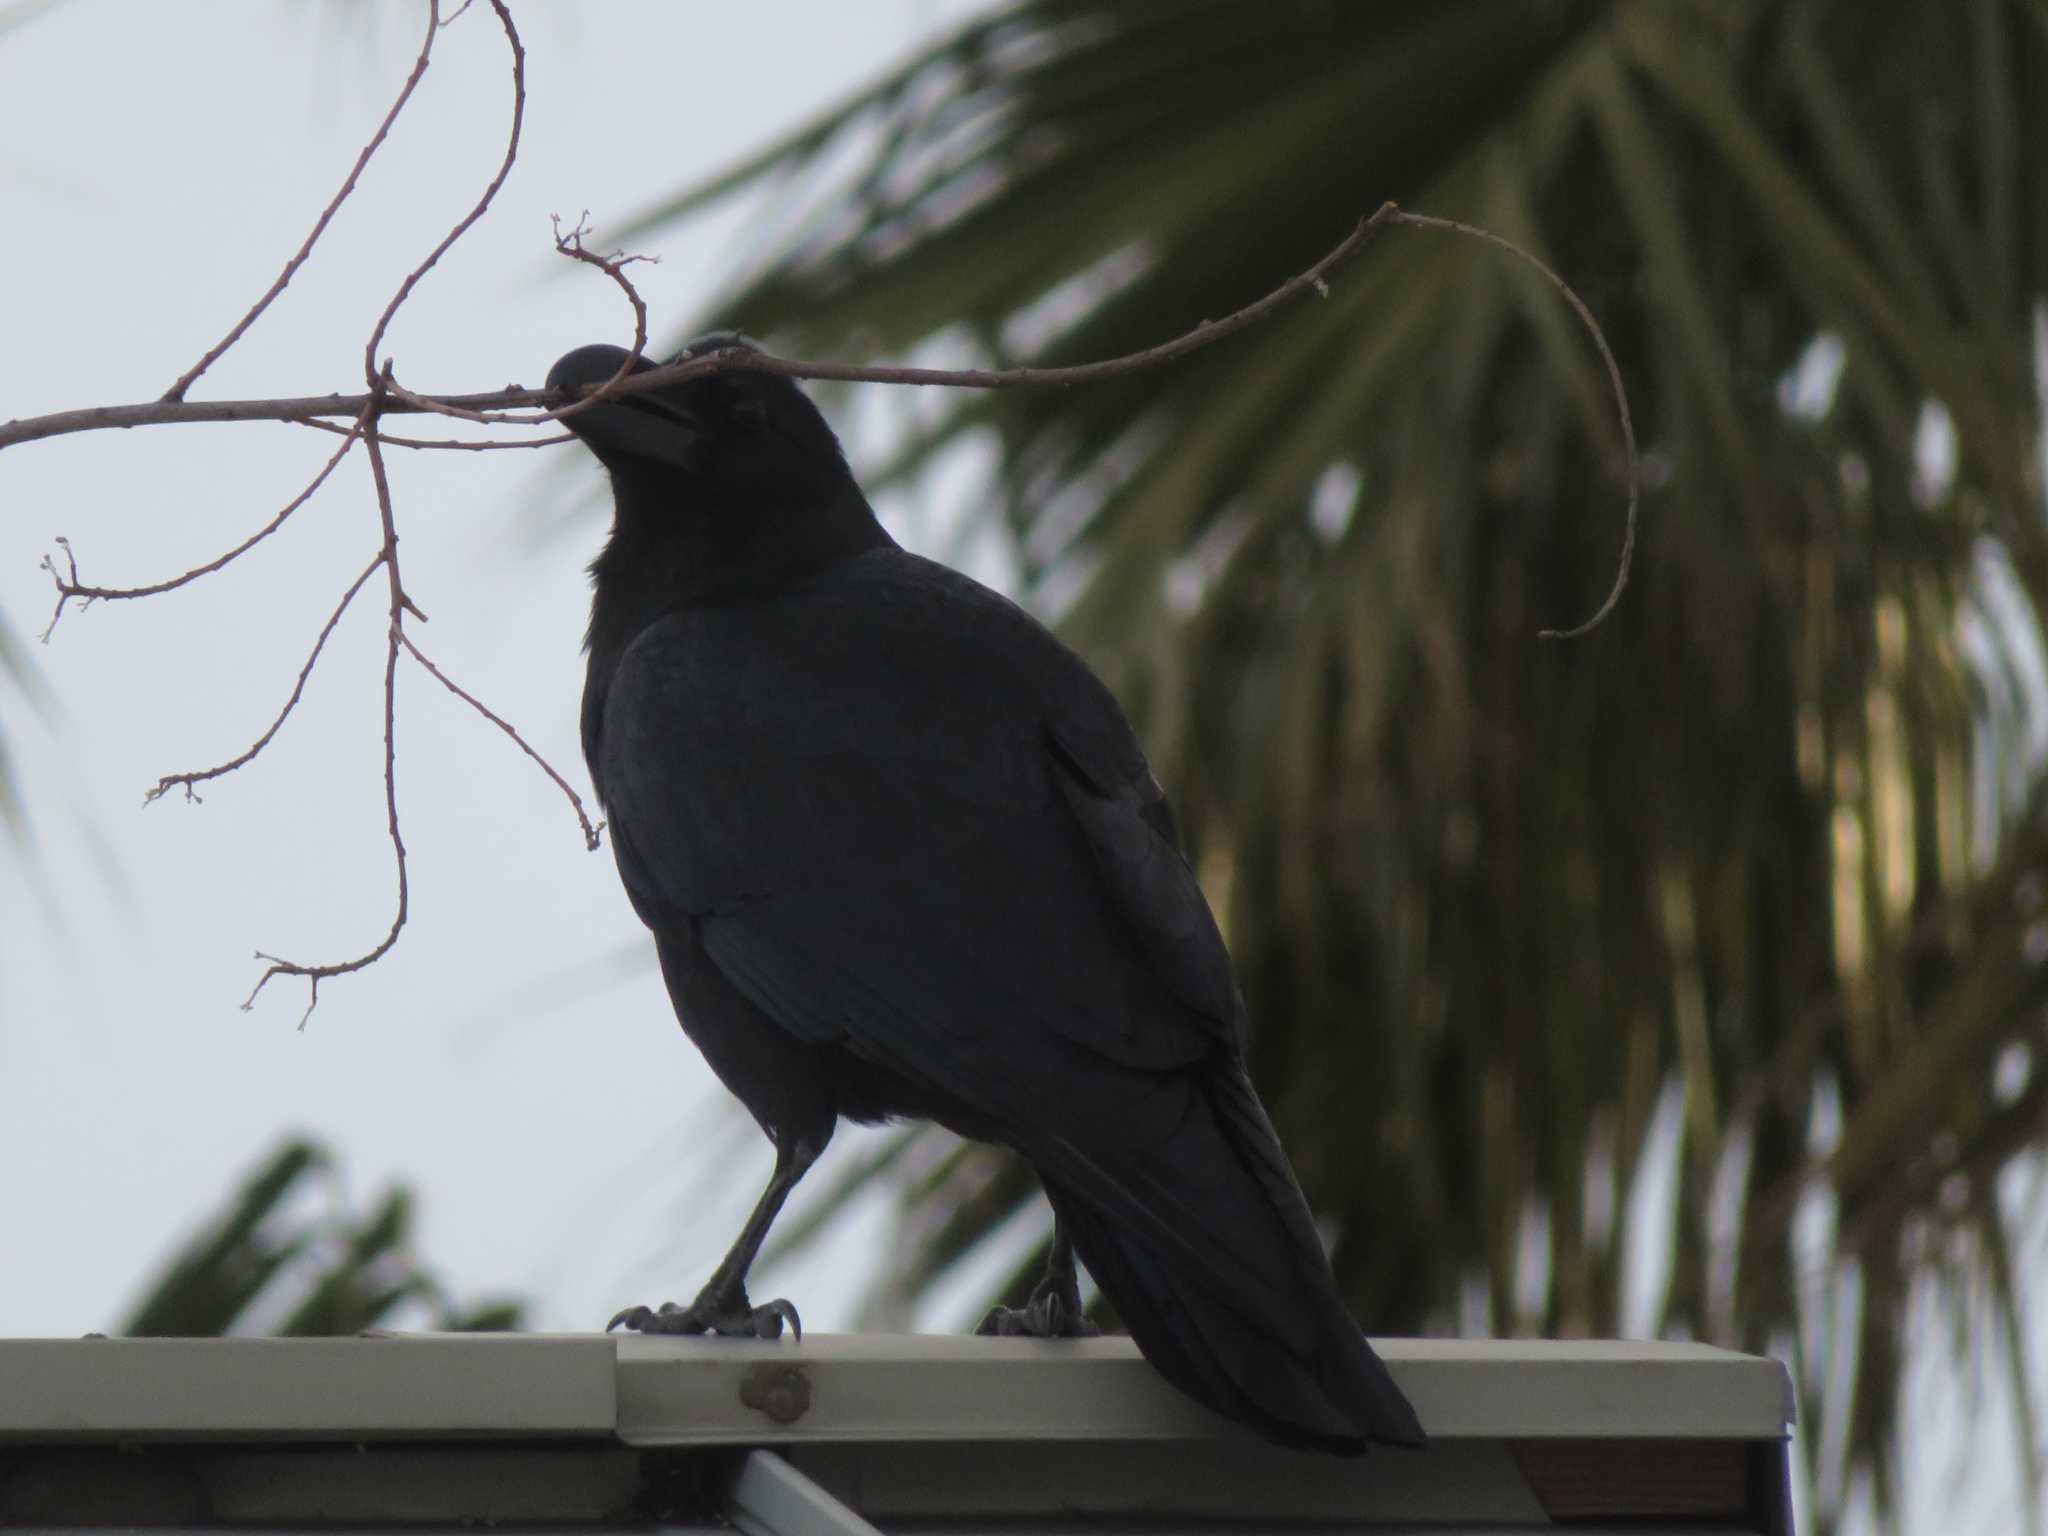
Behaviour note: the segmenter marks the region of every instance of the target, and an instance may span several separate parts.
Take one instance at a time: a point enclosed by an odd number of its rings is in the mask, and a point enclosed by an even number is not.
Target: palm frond
[[[315,1142],[292,1138],[256,1167],[218,1215],[203,1225],[165,1264],[117,1331],[130,1336],[211,1336],[250,1331],[287,1335],[350,1335],[380,1325],[409,1304],[437,1328],[457,1331],[518,1329],[523,1308],[508,1299],[458,1305],[411,1252],[412,1198],[404,1189],[390,1189],[368,1213],[353,1216],[336,1198],[331,1155]]]
[[[788,241],[716,314],[797,353],[1070,363],[1142,348],[1264,292],[1383,198],[1495,227],[1564,272],[1598,315],[1632,385],[1650,473],[1640,570],[1624,609],[1584,643],[1543,647],[1532,632],[1588,612],[1611,576],[1620,465],[1597,371],[1554,298],[1484,250],[1415,236],[1385,240],[1307,305],[1172,369],[1075,391],[967,397],[922,413],[869,483],[907,482],[970,435],[999,447],[992,501],[1034,599],[1115,684],[1179,802],[1192,854],[1220,902],[1255,1021],[1254,1070],[1334,1243],[1337,1273],[1373,1328],[1451,1328],[1480,1308],[1495,1329],[1615,1331],[1632,1253],[1666,1248],[1672,1278],[1657,1326],[1748,1347],[1825,1337],[1852,1354],[1803,1379],[1822,1432],[1889,1490],[1907,1296],[1951,1234],[1998,1295],[2012,1289],[1992,1185],[2041,1141],[2048,870],[2048,547],[2040,437],[2048,156],[2048,19],[2032,0],[1661,0],[1658,4],[1382,3],[1293,9],[1233,0],[1017,0],[719,185],[779,188]],[[1013,1206],[1006,1166],[970,1151],[906,1195],[905,1294],[947,1268]],[[1817,1283],[1792,1229],[1817,1191],[1839,1212]],[[1625,1197],[1667,1165],[1671,1198],[1660,1211]]]

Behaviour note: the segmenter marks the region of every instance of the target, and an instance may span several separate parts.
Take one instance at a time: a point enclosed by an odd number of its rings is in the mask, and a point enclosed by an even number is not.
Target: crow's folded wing
[[[657,932],[693,925],[713,963],[779,1027],[882,1063],[1011,1143],[1249,1306],[1296,1282],[1276,1230],[1240,1243],[1215,1228],[1240,1174],[1207,1106],[1214,1068],[1236,1074],[1243,1014],[1220,937],[1176,840],[1171,815],[1116,705],[1078,660],[1011,604],[942,569],[892,551],[865,558],[837,579],[773,606],[680,613],[646,630],[622,660],[606,701],[598,775],[626,888]]]
[[[777,605],[676,615],[653,626],[630,647],[607,694],[599,777],[627,890],[654,927],[695,919],[718,965],[784,1028],[941,1073],[957,1049],[972,1080],[941,1085],[969,1097],[1010,1058],[1029,1058],[1049,1035],[1131,1067],[1182,1064],[1235,1037],[1241,1013],[1223,945],[1175,837],[1171,814],[1114,702],[1077,660],[1015,606],[949,572],[892,550],[856,563],[847,576]]]

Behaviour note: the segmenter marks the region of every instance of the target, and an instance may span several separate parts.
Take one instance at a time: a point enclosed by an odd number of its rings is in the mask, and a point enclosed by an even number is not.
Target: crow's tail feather
[[[1080,1256],[1148,1359],[1168,1381],[1199,1401],[1288,1445],[1356,1456],[1372,1441],[1420,1447],[1426,1439],[1411,1407],[1337,1296],[1319,1236],[1266,1116],[1241,1068],[1231,1062],[1190,1083],[1191,1104],[1170,1146],[1159,1149],[1173,1169],[1109,1169],[1090,1159],[1073,1179],[1048,1178],[1048,1193]],[[1160,1212],[1145,1195],[1161,1187],[1200,1192],[1200,1198]]]

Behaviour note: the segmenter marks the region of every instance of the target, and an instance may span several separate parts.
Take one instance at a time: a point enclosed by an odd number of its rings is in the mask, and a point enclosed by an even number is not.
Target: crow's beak
[[[637,460],[686,469],[690,467],[692,450],[702,431],[701,422],[659,390],[650,390],[600,402],[564,419],[562,425],[578,435],[601,461]],[[563,356],[548,372],[546,387],[573,392],[614,378],[629,357],[624,348],[597,343],[579,348]],[[659,365],[644,357],[633,358],[633,374],[648,372]]]

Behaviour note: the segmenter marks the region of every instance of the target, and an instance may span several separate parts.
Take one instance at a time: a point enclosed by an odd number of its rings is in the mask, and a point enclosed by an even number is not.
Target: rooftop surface
[[[728,1521],[754,1536],[852,1536],[879,1528],[1099,1531],[1169,1521],[1225,1528],[1382,1527],[1429,1521],[1436,1532],[1683,1519],[1695,1530],[1789,1532],[1784,1493],[1790,1387],[1782,1365],[1703,1346],[1647,1342],[1385,1340],[1375,1343],[1433,1439],[1426,1452],[1378,1451],[1358,1462],[1275,1449],[1174,1393],[1122,1338],[1058,1341],[907,1336],[813,1336],[802,1343],[591,1335],[377,1335],[348,1339],[0,1340],[0,1524],[285,1528],[544,1521],[549,1529],[694,1529]]]

